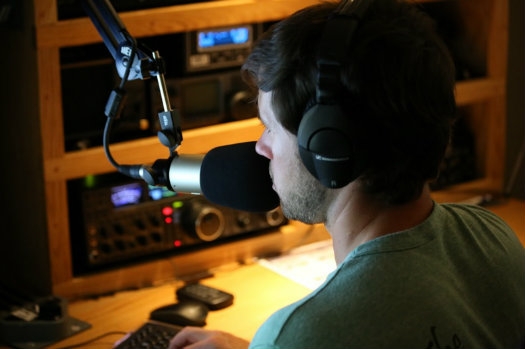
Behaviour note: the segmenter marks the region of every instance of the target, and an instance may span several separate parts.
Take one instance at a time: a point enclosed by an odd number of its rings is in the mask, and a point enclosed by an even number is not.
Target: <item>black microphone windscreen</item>
[[[272,210],[279,206],[279,198],[272,188],[272,182],[269,172],[269,160],[255,152],[255,142],[245,142],[214,148],[206,154],[201,165],[200,178],[201,193],[213,203],[235,209],[253,212],[263,212]]]

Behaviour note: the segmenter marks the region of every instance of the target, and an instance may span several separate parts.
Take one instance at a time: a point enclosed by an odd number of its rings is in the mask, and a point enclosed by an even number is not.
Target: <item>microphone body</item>
[[[168,176],[169,184],[174,191],[195,194],[202,194],[200,180],[202,175],[201,166],[205,157],[204,155],[184,155],[180,156],[174,157],[169,165]]]
[[[255,152],[255,142],[245,142],[214,148],[205,155],[186,155],[176,156],[168,162],[159,162],[158,166],[167,167],[162,170],[166,173],[167,181],[164,185],[177,192],[197,194],[201,194],[212,203],[240,210],[254,212],[263,212],[272,210],[278,207],[280,202],[278,197],[272,187],[272,182],[269,172],[269,160]]]

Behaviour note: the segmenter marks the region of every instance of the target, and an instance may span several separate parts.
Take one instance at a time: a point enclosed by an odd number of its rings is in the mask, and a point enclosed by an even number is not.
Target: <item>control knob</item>
[[[186,203],[182,221],[184,228],[195,235],[200,240],[208,242],[218,239],[223,233],[225,229],[225,217],[221,211],[200,198],[194,198]]]

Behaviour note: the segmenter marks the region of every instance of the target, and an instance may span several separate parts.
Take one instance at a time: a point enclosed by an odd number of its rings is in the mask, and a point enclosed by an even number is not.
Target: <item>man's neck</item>
[[[333,203],[330,207],[326,227],[333,239],[335,258],[338,265],[343,261],[350,252],[360,245],[381,236],[409,229],[423,222],[431,214],[433,203],[428,186],[425,186],[422,193],[417,199],[401,205],[389,206],[376,200],[361,192],[355,187],[349,186],[336,195]]]

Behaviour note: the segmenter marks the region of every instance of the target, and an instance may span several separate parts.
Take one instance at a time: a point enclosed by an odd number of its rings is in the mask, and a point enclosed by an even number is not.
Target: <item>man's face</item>
[[[266,129],[256,143],[256,152],[270,160],[270,175],[273,181],[273,188],[280,198],[284,215],[290,219],[298,220],[309,224],[325,222],[326,210],[326,197],[327,191],[307,170],[302,163],[298,154],[297,137],[282,127],[275,116],[271,99],[272,93],[260,91],[258,97],[259,117]]]

